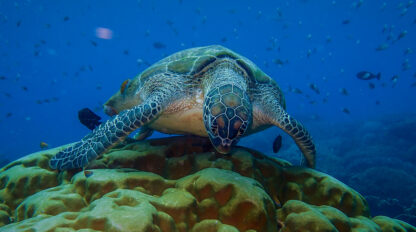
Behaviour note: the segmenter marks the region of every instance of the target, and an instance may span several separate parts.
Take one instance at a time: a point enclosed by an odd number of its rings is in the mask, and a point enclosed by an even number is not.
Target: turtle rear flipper
[[[66,148],[58,153],[51,159],[49,164],[52,169],[64,170],[84,167],[98,156],[104,153],[108,149],[112,147],[125,138],[132,132],[138,128],[147,124],[157,117],[161,112],[162,108],[159,101],[153,100],[148,100],[144,103],[122,112],[98,127],[80,141]]]

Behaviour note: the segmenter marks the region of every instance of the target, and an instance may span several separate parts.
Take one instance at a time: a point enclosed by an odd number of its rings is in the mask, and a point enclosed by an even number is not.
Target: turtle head
[[[224,86],[209,92],[205,99],[203,114],[204,116],[204,123],[210,140],[212,144],[219,153],[225,154],[229,153],[233,145],[237,144],[239,140],[246,132],[252,117],[252,111],[251,106],[246,95],[239,92],[235,86],[228,85],[224,87]],[[230,92],[227,92],[229,88]]]
[[[137,91],[137,87],[134,80],[132,80],[128,79],[123,82],[122,83],[118,92],[111,97],[110,98],[105,104],[104,102],[104,111],[107,115],[112,116],[117,114],[124,110],[129,109],[139,104],[140,103],[140,99],[136,93]]]

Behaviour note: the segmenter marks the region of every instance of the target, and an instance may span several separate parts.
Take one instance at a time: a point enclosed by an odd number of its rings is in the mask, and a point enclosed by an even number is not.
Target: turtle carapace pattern
[[[238,142],[241,137],[263,130],[271,126],[277,126],[290,135],[294,140],[303,154],[303,161],[309,167],[315,167],[315,146],[309,133],[304,126],[285,111],[285,101],[281,90],[275,81],[267,75],[248,59],[222,46],[214,45],[203,47],[191,48],[176,53],[161,60],[145,70],[109,99],[104,105],[104,109],[107,114],[114,117],[101,124],[81,140],[57,153],[49,162],[52,169],[64,170],[84,167],[92,160],[127,137],[132,132],[139,128],[136,138],[145,139],[154,130],[170,134],[189,134],[208,137],[217,151],[224,154],[229,153],[231,148]]]

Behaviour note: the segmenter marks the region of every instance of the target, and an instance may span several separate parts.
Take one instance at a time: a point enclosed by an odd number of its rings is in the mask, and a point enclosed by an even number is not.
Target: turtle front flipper
[[[125,138],[132,132],[138,128],[147,124],[156,118],[160,114],[162,109],[160,103],[154,100],[148,100],[143,103],[131,109],[123,111],[122,112],[106,122],[100,125],[80,141],[66,148],[55,155],[50,161],[50,167],[54,169],[63,170],[85,167],[88,163]]]
[[[306,165],[308,167],[314,168],[315,166],[316,152],[314,143],[310,134],[302,124],[287,113],[280,104],[276,103],[271,105],[275,106],[270,109],[271,123],[277,126],[283,130],[291,136],[303,154],[302,165]]]

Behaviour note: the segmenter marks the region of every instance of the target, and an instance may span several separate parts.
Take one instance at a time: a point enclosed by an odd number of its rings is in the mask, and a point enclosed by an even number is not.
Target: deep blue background
[[[309,128],[318,146],[318,168],[358,188],[368,182],[364,179],[348,179],[352,174],[363,172],[383,161],[373,160],[350,170],[355,173],[342,173],[343,165],[356,161],[356,157],[384,157],[395,156],[400,162],[386,164],[402,171],[405,164],[414,169],[416,165],[415,159],[400,158],[404,153],[410,157],[416,157],[415,112],[416,87],[411,85],[416,82],[415,60],[416,44],[416,8],[411,1],[380,1],[376,0],[352,1],[239,1],[143,1],[11,1],[1,0],[0,5],[0,78],[0,112],[0,155],[2,159],[13,160],[40,149],[38,144],[43,141],[54,147],[78,140],[90,131],[77,120],[78,109],[89,107],[105,118],[101,106],[108,98],[118,90],[123,80],[133,77],[151,64],[172,53],[189,47],[221,44],[249,58],[279,83],[285,93],[288,113],[303,122]],[[279,130],[274,128],[242,140],[242,144],[251,146],[271,155],[271,143]],[[284,137],[281,157],[297,160],[293,155],[299,152],[288,137]],[[362,81],[356,78],[354,74],[364,70],[381,74],[381,80]],[[113,39],[105,40],[95,37],[95,30],[98,26],[113,30]],[[416,180],[411,179],[407,192],[416,192]],[[362,143],[364,135],[370,130],[374,138]],[[396,199],[400,198],[387,192],[377,197]],[[309,88],[310,84],[316,84],[320,91],[319,95]],[[387,44],[388,48],[383,51],[375,51],[380,44]],[[153,46],[156,41],[167,46],[159,49]],[[414,196],[401,204],[410,207]],[[340,93],[340,88],[345,88],[350,95],[345,96]],[[299,95],[289,90],[299,88],[303,93]],[[410,68],[403,71],[402,62],[407,62]],[[391,79],[395,75],[399,76],[395,87]],[[399,34],[405,31],[407,35],[397,41]],[[284,61],[283,65],[276,65],[275,59]],[[350,115],[343,112],[344,107],[350,110]],[[374,89],[369,88],[370,82],[376,85]],[[405,54],[406,49],[412,50],[411,54]],[[370,146],[379,148],[366,151]],[[264,142],[264,146],[258,147],[259,142]],[[138,59],[145,61],[139,66]],[[410,122],[403,126],[402,121]]]

